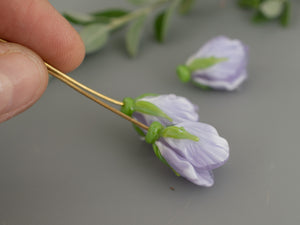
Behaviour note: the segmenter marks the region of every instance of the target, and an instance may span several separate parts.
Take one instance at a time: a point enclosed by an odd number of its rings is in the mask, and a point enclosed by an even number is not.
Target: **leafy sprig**
[[[290,11],[291,5],[289,0],[238,0],[238,4],[240,7],[254,11],[254,15],[252,19],[253,22],[258,23],[275,20],[278,20],[282,26],[286,27],[289,23],[290,15]]]
[[[131,56],[136,56],[138,52],[142,36],[143,31],[150,17],[160,9],[162,12],[155,14],[153,24],[155,37],[158,42],[164,42],[166,38],[168,29],[170,25],[173,16],[175,12],[179,12],[182,14],[186,14],[193,7],[194,0],[158,0],[154,1],[148,0],[129,0],[131,2],[142,6],[135,10],[114,9],[102,10],[96,12],[90,13],[66,12],[62,14],[72,23],[81,26],[79,33],[83,39],[86,49],[87,54],[100,50],[107,42],[115,30],[125,27],[127,27],[125,35],[125,43],[127,52]]]

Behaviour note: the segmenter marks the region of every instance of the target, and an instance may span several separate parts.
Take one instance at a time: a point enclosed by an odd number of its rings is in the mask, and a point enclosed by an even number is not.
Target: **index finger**
[[[83,43],[79,35],[74,29],[47,0],[0,0],[0,19],[1,23],[0,30],[0,37],[9,41],[18,43],[31,49],[41,56],[46,62],[65,72],[68,72],[76,68],[82,61],[84,57],[85,51]]]

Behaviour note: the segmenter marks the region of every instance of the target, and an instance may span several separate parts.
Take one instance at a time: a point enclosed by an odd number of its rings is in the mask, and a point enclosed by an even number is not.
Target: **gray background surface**
[[[153,42],[150,23],[145,34],[140,54],[133,60],[127,57],[124,48],[122,35],[118,35],[100,52],[87,57],[83,64],[70,75],[87,85],[113,98],[120,99],[127,96],[134,97],[147,92],[166,94],[175,93],[186,97],[199,106],[200,120],[216,127],[222,136],[228,139],[231,149],[231,157],[227,164],[215,171],[215,185],[211,188],[201,188],[177,177],[155,157],[149,145],[140,141],[129,123],[87,99],[57,80],[53,80],[39,102],[26,112],[0,125],[0,225],[97,225],[193,225],[197,224],[214,225],[266,225],[299,224],[300,218],[299,208],[300,196],[299,163],[300,154],[299,143],[300,49],[299,39],[300,35],[299,1],[294,1],[294,13],[290,27],[284,29],[275,23],[258,26],[249,23],[250,15],[238,9],[232,1],[225,1],[225,6],[221,8],[217,0],[199,1],[190,15],[176,18],[170,30],[167,42],[163,45]],[[194,86],[181,84],[176,77],[174,70],[177,64],[184,62],[186,58],[209,39],[221,34],[242,40],[250,46],[249,78],[239,90],[231,93],[202,91]],[[129,6],[125,0],[89,0],[85,1],[49,0],[60,12],[69,9],[87,12],[97,9],[118,6]]]

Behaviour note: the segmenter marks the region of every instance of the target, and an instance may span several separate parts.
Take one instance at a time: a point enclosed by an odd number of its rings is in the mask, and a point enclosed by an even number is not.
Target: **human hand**
[[[0,37],[14,43],[0,43],[0,122],[7,120],[25,110],[37,101],[45,90],[48,82],[48,73],[43,60],[64,72],[68,72],[76,68],[82,62],[85,53],[84,46],[78,34],[72,27],[51,5],[47,0],[0,0],[0,19],[1,23],[0,30]]]

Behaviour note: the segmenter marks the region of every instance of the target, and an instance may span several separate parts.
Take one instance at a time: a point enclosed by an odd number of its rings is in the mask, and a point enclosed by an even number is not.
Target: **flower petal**
[[[214,182],[212,170],[203,170],[196,168],[189,162],[179,155],[174,152],[169,146],[160,141],[157,141],[156,144],[160,151],[162,155],[167,161],[170,166],[178,173],[183,177],[195,184],[208,187],[212,186]]]
[[[185,121],[198,121],[198,114],[197,112],[198,108],[187,99],[183,97],[174,95],[175,94],[168,94],[170,95],[148,96],[144,97],[137,100],[138,101],[146,101],[152,103],[158,107],[174,121],[169,121],[168,119],[154,116],[146,114],[142,114],[138,112],[134,112],[132,116],[136,119],[145,124],[149,126],[152,122],[157,121],[161,123],[165,126]]]
[[[214,66],[204,69],[197,70],[193,72],[192,77],[193,81],[216,89],[220,89],[231,90],[235,89],[247,78],[247,74],[246,70],[248,59],[248,48],[240,40],[234,39],[230,39],[224,36],[220,36],[213,39],[208,42],[192,56],[187,60],[187,65],[192,61],[197,58],[207,58],[211,57],[222,58],[227,58],[227,60],[216,64]]]
[[[185,128],[185,130],[199,138],[198,142],[186,139],[163,138],[159,139],[162,143],[169,147],[167,148],[179,156],[186,161],[190,162],[193,166],[199,169],[204,169],[211,170],[221,166],[228,160],[229,154],[229,146],[227,141],[223,138],[219,136],[215,128],[207,124],[202,123],[198,122],[183,122],[176,125],[176,126]],[[169,163],[168,158],[164,158],[168,161]]]

